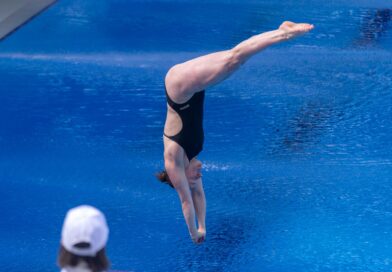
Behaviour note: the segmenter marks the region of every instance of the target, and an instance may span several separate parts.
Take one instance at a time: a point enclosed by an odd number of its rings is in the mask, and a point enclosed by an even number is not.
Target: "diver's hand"
[[[192,240],[195,244],[200,244],[204,242],[205,240],[206,234],[205,230],[199,229],[197,232],[197,234],[191,236]]]
[[[199,233],[201,242],[200,243],[204,242],[206,238],[206,230],[202,228],[199,227],[198,232]]]

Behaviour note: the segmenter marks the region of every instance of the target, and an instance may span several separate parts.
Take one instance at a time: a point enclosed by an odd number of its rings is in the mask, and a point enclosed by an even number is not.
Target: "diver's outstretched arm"
[[[206,231],[206,226],[205,222],[206,212],[206,200],[201,178],[198,178],[197,180],[192,183],[195,184],[191,187],[191,191],[197,219],[198,223],[198,230],[199,234],[202,234],[205,239]]]
[[[274,44],[285,41],[305,33],[313,29],[313,25],[307,24],[298,24],[290,22],[284,22],[277,30],[266,32],[252,37],[242,42],[233,48],[229,50],[214,53],[202,56],[174,66],[170,69],[166,76],[165,81],[166,87],[170,97],[177,103],[182,103],[190,99],[194,93],[205,89],[222,81],[228,77],[252,56],[264,49]]]
[[[167,148],[165,151],[165,168],[170,179],[179,196],[181,204],[184,217],[191,237],[194,243],[201,243],[204,241],[204,237],[198,230],[196,224],[195,216],[196,216],[194,204],[188,180],[185,173],[185,169],[183,164],[183,160],[178,159],[184,155],[182,150],[179,146],[175,145],[171,145],[171,148]]]

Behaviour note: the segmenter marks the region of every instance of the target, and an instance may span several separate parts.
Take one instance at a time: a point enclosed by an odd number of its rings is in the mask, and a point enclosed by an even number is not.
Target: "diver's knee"
[[[237,48],[232,48],[234,49],[228,50],[227,55],[226,65],[229,70],[235,70],[241,66],[243,62],[242,59],[241,55],[241,51]]]

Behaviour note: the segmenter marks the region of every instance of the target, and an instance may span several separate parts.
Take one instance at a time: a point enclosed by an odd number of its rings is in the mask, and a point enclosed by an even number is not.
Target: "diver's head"
[[[167,170],[162,170],[162,171],[155,174],[156,178],[163,183],[167,184],[171,187],[174,188],[174,187],[166,171]]]
[[[185,170],[185,174],[189,182],[192,183],[202,177],[201,171],[202,165],[201,161],[200,161],[195,158],[189,162],[189,164]],[[156,178],[161,182],[167,184],[171,187],[174,188],[174,186],[170,179],[170,178],[166,170],[162,170],[162,171],[155,174]]]

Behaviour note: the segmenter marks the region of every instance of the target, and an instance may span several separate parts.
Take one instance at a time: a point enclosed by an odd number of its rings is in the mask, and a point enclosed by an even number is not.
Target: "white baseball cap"
[[[88,256],[95,257],[96,253],[105,247],[108,239],[109,231],[105,217],[102,212],[92,206],[82,205],[69,210],[65,218],[62,231],[61,243],[66,250],[76,255],[83,256]],[[90,246],[86,248],[74,247],[79,243],[88,243]]]

